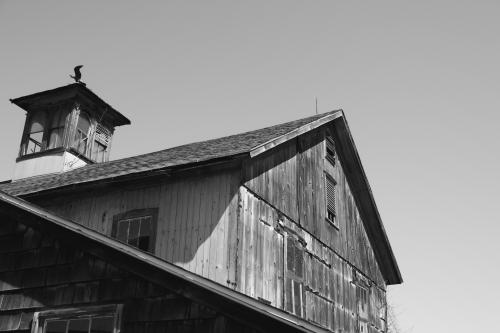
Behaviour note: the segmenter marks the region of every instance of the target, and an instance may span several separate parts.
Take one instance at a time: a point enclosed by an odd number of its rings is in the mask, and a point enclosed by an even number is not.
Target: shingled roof
[[[343,111],[333,111],[257,130],[215,139],[188,144],[150,153],[97,164],[93,164],[62,173],[52,174],[27,178],[0,184],[0,190],[13,195],[25,195],[72,185],[87,183],[134,174],[191,164],[206,162],[213,160],[228,158],[243,154],[249,154],[252,150],[312,123]]]

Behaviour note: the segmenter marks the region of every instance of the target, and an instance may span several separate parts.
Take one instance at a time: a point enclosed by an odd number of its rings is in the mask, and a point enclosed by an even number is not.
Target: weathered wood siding
[[[244,168],[246,181],[245,185],[268,202],[278,209],[284,214],[297,221],[299,212],[297,204],[297,147],[296,140],[292,140],[275,148],[271,151],[249,161]]]
[[[70,196],[45,198],[36,202],[42,206],[78,223],[111,236],[112,224],[114,215],[136,209],[149,208],[158,208],[158,214],[156,246],[154,253],[163,259],[222,284],[234,287],[236,267],[235,257],[236,245],[236,216],[238,200],[238,188],[240,180],[240,170],[232,169],[200,175],[166,178],[160,182],[118,188],[111,190],[98,190]]]
[[[294,139],[244,163],[243,171],[237,168],[217,171],[186,173],[182,176],[167,177],[163,180],[135,185],[57,198],[51,197],[38,203],[66,217],[100,232],[110,235],[113,216],[133,209],[158,208],[158,225],[155,255],[191,271],[332,330],[355,332],[365,325],[370,332],[385,331],[385,284],[366,233],[354,198],[343,170],[341,158],[333,165],[325,159],[325,128],[321,128]],[[336,180],[336,217],[339,228],[326,221],[325,173]],[[367,281],[368,296],[364,297],[357,284],[358,276]]]
[[[0,332],[30,332],[34,312],[50,309],[82,307],[100,304],[123,304],[122,333],[177,332],[256,332],[254,329],[224,316],[207,306],[196,303],[177,294],[173,291],[151,283],[132,273],[121,270],[113,265],[48,235],[43,234],[22,225],[3,220],[0,223]]]
[[[324,127],[305,134],[250,161],[245,166],[244,191],[241,191],[243,205],[241,212],[247,234],[242,237],[252,237],[251,246],[259,246],[263,241],[263,233],[255,232],[263,223],[258,217],[260,206],[272,207],[274,218],[281,220],[285,227],[281,229],[282,240],[283,245],[275,246],[274,250],[284,250],[282,256],[285,264],[283,268],[283,308],[288,311],[335,331],[358,332],[363,324],[372,332],[385,331],[385,283],[377,263],[347,179],[342,168],[342,160],[337,158],[334,166],[326,159],[325,136],[328,130]],[[336,182],[336,216],[338,228],[326,221],[326,199],[325,174],[330,175]],[[369,283],[366,307],[360,305],[360,288],[356,284],[356,276],[362,276]],[[274,261],[263,256],[263,261],[256,264],[255,269],[274,266]],[[277,221],[266,221],[271,227],[276,228]],[[251,253],[259,253],[262,249],[251,249]]]
[[[357,332],[357,328],[363,318],[358,313],[358,300],[355,274],[360,274],[353,265],[312,235],[244,186],[243,186],[240,192],[240,226],[238,235],[239,244],[237,278],[239,291],[335,331]],[[371,332],[379,332],[385,330],[385,289],[371,281],[366,309]],[[371,280],[362,274],[365,280]]]
[[[238,224],[238,233],[237,274],[237,281],[238,291],[261,300],[279,308],[283,308],[284,251],[284,243],[283,234],[278,231],[278,212],[263,201],[250,194],[243,186],[240,190],[240,220]]]
[[[305,134],[250,161],[245,166],[245,186],[257,195],[284,214],[306,231],[319,240],[368,276],[379,285],[384,286],[384,282],[371,247],[352,193],[342,167],[342,161],[337,159],[337,163],[334,167],[325,158],[325,134],[327,129],[324,127]],[[326,204],[325,173],[330,174],[336,182],[338,229],[330,223],[326,223]]]

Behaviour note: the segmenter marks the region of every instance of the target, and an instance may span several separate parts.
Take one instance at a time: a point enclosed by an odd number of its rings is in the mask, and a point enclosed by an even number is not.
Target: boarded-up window
[[[357,313],[358,328],[358,332],[363,333],[368,333],[369,313],[369,306],[370,286],[366,278],[364,278],[360,273],[354,273],[355,278],[354,283],[356,287]]]
[[[301,245],[298,240],[291,236],[288,236],[286,243],[286,268],[285,291],[285,310],[299,316],[303,316],[303,291],[304,269],[304,252]]]
[[[157,215],[157,208],[153,209],[142,209],[134,210],[124,213],[115,215],[113,219],[113,224],[111,236],[116,239],[144,251],[150,252],[154,252],[155,239],[156,235]]]
[[[335,165],[336,151],[335,146],[335,142],[334,142],[332,137],[331,136],[327,136],[326,139],[326,159],[333,165]]]
[[[336,199],[337,195],[336,194],[336,182],[332,177],[325,173],[326,193],[326,219],[331,223],[338,228],[337,214]]]

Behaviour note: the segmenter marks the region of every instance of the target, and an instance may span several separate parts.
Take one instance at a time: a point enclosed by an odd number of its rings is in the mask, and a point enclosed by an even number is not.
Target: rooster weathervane
[[[82,83],[82,84],[84,83],[80,81],[81,79],[81,74],[80,70],[83,66],[84,65],[79,65],[75,67],[74,66],[74,71],[75,75],[68,75],[73,79],[74,79],[76,83]]]

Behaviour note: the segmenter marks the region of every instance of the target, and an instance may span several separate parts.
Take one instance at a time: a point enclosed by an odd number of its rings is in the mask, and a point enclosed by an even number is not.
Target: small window
[[[286,238],[286,265],[284,286],[285,298],[285,310],[299,316],[303,316],[304,304],[304,277],[305,273],[304,260],[304,252],[303,247],[299,240],[289,234]]]
[[[33,115],[30,125],[28,136],[28,140],[24,154],[29,154],[36,153],[42,151],[42,146],[45,126],[46,116],[45,112],[38,112]]]
[[[122,305],[106,305],[99,306],[80,308],[63,309],[49,310],[35,313],[33,321],[32,333],[88,333],[90,332],[111,333],[118,332],[120,329]]]
[[[335,143],[332,137],[331,136],[327,136],[326,139],[326,159],[333,165],[335,165],[336,154]]]
[[[87,151],[88,138],[90,126],[90,121],[88,117],[84,114],[80,114],[78,121],[74,139],[73,142],[72,147],[76,149],[80,154],[85,155]]]
[[[157,209],[139,209],[116,215],[113,217],[112,237],[120,241],[128,244],[141,250],[149,252],[154,252],[155,239],[156,235]]]
[[[338,222],[336,216],[337,215],[336,208],[336,183],[334,179],[329,175],[325,174],[326,184],[326,204],[327,208],[326,213],[326,219],[331,223],[338,228]]]
[[[94,161],[99,162],[104,162],[106,159],[106,152],[110,142],[111,135],[110,131],[103,126],[98,123],[96,130],[94,140],[92,147],[92,152],[91,157]]]
[[[66,120],[68,113],[67,111],[59,110],[52,115],[51,125],[49,131],[49,136],[48,149],[60,147],[63,145],[63,141],[64,131],[66,123]]]

